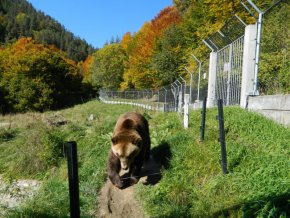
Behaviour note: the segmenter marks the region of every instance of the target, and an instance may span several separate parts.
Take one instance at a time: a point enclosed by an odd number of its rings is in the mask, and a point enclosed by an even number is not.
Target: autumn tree
[[[159,87],[166,86],[173,82],[181,75],[184,70],[184,66],[186,62],[185,55],[185,49],[184,36],[182,31],[179,26],[173,25],[165,31],[163,36],[158,41],[155,46],[154,52],[150,63],[151,69],[154,73],[154,87]]]
[[[153,87],[154,83],[154,75],[150,68],[150,63],[153,52],[154,46],[159,37],[161,37],[164,31],[169,27],[174,24],[179,23],[181,19],[177,10],[173,7],[168,7],[163,10],[150,22],[146,22],[142,27],[133,37],[130,41],[129,47],[130,51],[126,53],[128,53],[128,62],[126,70],[124,74],[124,81],[121,85],[122,89],[135,88],[137,89]],[[125,39],[121,40],[124,41]]]
[[[33,110],[41,111],[56,108],[63,106],[70,97],[71,96],[77,96],[81,87],[81,77],[78,72],[75,62],[66,58],[63,53],[58,50],[52,49],[36,43],[30,38],[21,38],[15,43],[0,51],[0,70],[1,68],[0,82],[1,92],[6,93],[4,98],[6,103],[5,111],[23,112],[30,110],[35,111]]]
[[[124,48],[119,44],[111,44],[107,45],[93,54],[92,61],[90,67],[90,73],[92,77],[92,82],[93,86],[102,88],[113,89],[117,89],[120,87],[120,83],[123,81],[124,65],[127,57]]]
[[[91,55],[89,56],[88,56],[84,62],[78,63],[82,66],[80,66],[80,71],[83,78],[83,82],[88,83],[92,83],[92,76],[90,70],[90,66],[92,62],[92,58],[93,59]]]

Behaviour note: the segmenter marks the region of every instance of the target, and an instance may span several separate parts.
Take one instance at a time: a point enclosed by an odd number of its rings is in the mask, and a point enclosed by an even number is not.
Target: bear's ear
[[[111,137],[111,141],[113,145],[117,144],[117,140],[118,142],[117,137],[113,137],[112,139]]]
[[[127,119],[123,121],[122,126],[122,127],[126,129],[130,129],[133,128],[134,124],[134,121],[130,119]]]

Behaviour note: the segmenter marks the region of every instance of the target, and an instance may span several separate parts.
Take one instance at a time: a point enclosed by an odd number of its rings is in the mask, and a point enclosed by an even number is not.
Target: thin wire
[[[162,173],[160,172],[156,172],[158,173],[153,173],[145,175],[132,177],[133,176],[121,178],[121,180],[126,180],[132,178],[137,178],[135,177],[139,178],[147,176],[156,175],[158,175]]]

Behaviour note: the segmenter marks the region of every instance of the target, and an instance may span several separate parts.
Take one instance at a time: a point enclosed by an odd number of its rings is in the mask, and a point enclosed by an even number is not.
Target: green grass
[[[116,120],[120,114],[129,111],[136,110],[146,115],[145,111],[131,106],[109,105],[103,104],[96,101],[92,101],[85,104],[76,106],[65,110],[54,112],[47,112],[43,114],[33,113],[17,115],[17,119],[13,117],[1,117],[2,121],[12,120],[12,129],[4,130],[0,135],[2,140],[0,146],[0,173],[4,173],[5,177],[9,180],[16,178],[31,178],[43,180],[43,184],[39,193],[31,200],[27,202],[19,209],[11,211],[7,216],[10,217],[69,217],[69,200],[68,189],[67,166],[63,151],[63,146],[66,141],[76,140],[78,147],[79,177],[81,213],[82,217],[90,217],[96,214],[97,206],[97,195],[106,178],[106,169],[107,155],[110,148],[110,139]],[[49,126],[43,121],[48,117],[53,117],[54,113],[68,121],[67,125],[57,126]],[[87,121],[90,114],[94,115],[96,119],[92,121]]]
[[[150,217],[286,217],[290,215],[290,178],[289,171],[290,161],[289,157],[290,137],[290,130],[279,125],[259,115],[247,112],[239,108],[224,108],[226,142],[228,157],[228,167],[229,173],[225,175],[221,173],[220,158],[220,151],[218,121],[216,120],[217,110],[213,109],[207,111],[205,142],[199,142],[199,129],[201,117],[200,111],[190,111],[190,126],[188,130],[183,130],[181,124],[177,126],[176,114],[165,114],[156,118],[151,124],[152,132],[162,133],[166,132],[166,137],[156,136],[155,146],[166,144],[170,146],[169,167],[163,170],[163,177],[159,184],[153,187],[139,186],[140,198]]]
[[[92,101],[82,105],[56,112],[18,114],[14,116],[0,117],[0,121],[7,122],[13,122],[9,130],[1,129],[0,134],[0,172],[9,180],[16,178],[32,178],[42,180],[43,184],[38,194],[31,200],[27,202],[18,209],[10,212],[6,217],[69,217],[69,203],[67,169],[67,164],[63,152],[63,145],[65,141],[76,140],[78,145],[79,178],[81,213],[82,217],[91,217],[97,214],[97,199],[98,193],[106,178],[106,168],[107,154],[110,147],[110,139],[116,120],[121,113],[133,110],[137,110],[145,115],[149,120],[152,145],[152,155],[162,166],[162,178],[159,183],[154,186],[137,185],[139,198],[150,217],[287,217],[290,213],[289,199],[290,191],[290,177],[289,173],[290,159],[289,151],[290,143],[290,130],[279,125],[259,115],[247,112],[239,108],[224,108],[226,139],[229,174],[222,174],[220,164],[220,153],[218,121],[216,120],[217,110],[213,109],[207,111],[205,142],[199,142],[199,129],[201,117],[200,111],[190,111],[190,125],[188,130],[184,130],[176,113],[159,113],[151,112],[129,106],[103,104],[96,101]],[[55,114],[61,115],[69,123],[61,126],[49,126],[42,120]],[[90,113],[97,118],[93,121],[87,121]]]

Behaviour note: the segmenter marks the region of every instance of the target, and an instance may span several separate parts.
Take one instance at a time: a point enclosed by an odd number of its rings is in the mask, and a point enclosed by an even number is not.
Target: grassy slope
[[[0,118],[2,121],[6,121],[12,120],[12,129],[7,131],[2,130],[0,134],[0,173],[5,173],[7,179],[18,178],[36,178],[44,181],[43,187],[38,195],[31,201],[25,205],[18,211],[12,211],[9,216],[39,217],[67,217],[69,214],[69,204],[66,160],[63,155],[62,148],[64,141],[73,140],[77,141],[78,145],[79,176],[81,209],[82,217],[91,217],[96,211],[96,201],[98,193],[106,177],[106,164],[107,154],[110,147],[110,137],[117,118],[121,113],[135,109],[129,106],[119,106],[102,104],[96,101],[92,101],[82,105],[56,112],[49,112],[44,114],[32,113]],[[55,127],[49,127],[41,121],[47,117],[53,117],[52,114],[57,114],[69,121],[67,125]],[[97,118],[93,121],[87,120],[91,113]]]
[[[209,110],[207,116],[205,141],[199,144],[200,111],[190,113],[190,129],[184,130],[181,126],[176,113],[161,114],[149,112],[152,143],[152,152],[155,158],[163,164],[163,177],[159,184],[153,187],[139,185],[139,193],[144,205],[151,217],[215,217],[228,215],[235,217],[244,215],[250,217],[269,215],[282,215],[289,212],[289,189],[290,185],[289,168],[289,151],[290,131],[258,115],[246,112],[238,108],[225,108],[225,116],[226,138],[227,142],[229,175],[222,175],[219,163],[220,158],[218,136],[218,124],[215,118],[217,110]],[[43,114],[27,114],[1,118],[1,120],[12,120],[16,125],[10,131],[0,131],[0,173],[5,173],[7,178],[22,177],[43,179],[44,183],[40,193],[18,211],[11,212],[10,216],[39,217],[67,217],[69,205],[66,163],[63,157],[61,147],[65,140],[74,140],[78,141],[80,192],[82,217],[89,217],[95,213],[97,194],[106,177],[105,168],[110,136],[116,120],[120,113],[134,109],[130,106],[105,105],[94,101],[58,112],[70,122],[66,125],[58,127],[49,127],[41,121],[44,116],[50,116],[53,112]],[[90,114],[94,114],[96,118],[93,122],[86,121]]]
[[[247,112],[239,108],[224,108],[229,174],[225,175],[221,174],[220,159],[220,149],[218,139],[218,121],[216,120],[217,110],[213,109],[207,112],[206,133],[204,142],[199,143],[199,129],[201,116],[200,111],[190,111],[190,128],[186,131],[179,125],[175,114],[165,114],[156,118],[151,123],[152,130],[151,134],[156,145],[161,145],[160,149],[155,147],[157,159],[164,144],[168,145],[166,151],[169,161],[163,172],[163,177],[160,183],[154,187],[148,187],[140,186],[140,195],[146,209],[152,217],[285,217],[290,215],[290,178],[289,171],[290,161],[289,157],[290,137],[290,130],[283,127],[259,115]]]

